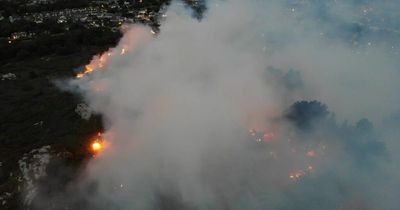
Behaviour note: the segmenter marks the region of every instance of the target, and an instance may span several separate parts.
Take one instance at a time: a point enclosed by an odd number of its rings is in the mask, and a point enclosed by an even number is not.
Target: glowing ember
[[[299,171],[292,172],[289,176],[289,178],[293,180],[297,180],[306,175],[306,173],[302,170],[297,170]]]
[[[276,134],[273,132],[269,132],[259,131],[255,129],[250,129],[249,132],[251,136],[256,140],[254,141],[260,142],[264,141],[265,142],[269,142],[273,140],[275,138]]]
[[[98,133],[96,139],[95,137],[90,146],[90,148],[91,152],[95,154],[98,154],[100,152],[104,149],[104,139],[102,138],[102,134],[100,133]]]
[[[86,75],[91,73],[95,70],[94,69],[90,63],[89,65],[87,65],[85,66],[85,70],[82,72],[77,74],[76,77],[77,78],[81,78]],[[104,66],[101,64],[99,64],[99,67]]]
[[[81,78],[86,74],[83,73],[78,73],[76,76],[76,78],[80,79]]]
[[[102,148],[102,144],[100,142],[96,141],[97,142],[92,143],[92,150],[95,152],[99,152]]]
[[[133,51],[135,45],[143,44],[143,42],[147,42],[151,40],[154,36],[155,31],[149,31],[138,28],[135,28],[126,33],[131,33],[132,35],[123,36],[126,37],[121,41],[125,44],[116,48],[112,48],[103,54],[94,56],[90,63],[87,65],[83,71],[78,73],[75,77],[79,79],[84,77],[84,76],[100,69],[106,69],[108,65],[110,59],[114,57],[114,56],[118,57],[120,55],[124,55],[128,52]],[[126,31],[129,29],[127,28],[124,29],[125,26],[121,26],[121,29]],[[128,39],[125,38],[129,37]]]

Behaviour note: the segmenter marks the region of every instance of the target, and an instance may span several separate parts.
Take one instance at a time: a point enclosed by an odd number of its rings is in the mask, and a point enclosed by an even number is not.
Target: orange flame
[[[100,143],[102,142],[96,141],[94,142],[93,142],[91,146],[93,151],[97,153],[97,152],[101,151],[101,150],[103,147],[104,146]]]
[[[297,180],[306,175],[306,174],[303,170],[300,170],[292,172],[289,176],[289,178],[293,180]]]
[[[91,73],[95,71],[106,67],[108,63],[108,59],[119,54],[124,55],[129,51],[134,50],[134,46],[141,45],[150,41],[151,41],[154,36],[154,32],[148,30],[141,27],[128,27],[122,26],[121,30],[122,29],[126,35],[123,36],[121,43],[125,43],[119,48],[111,48],[106,52],[98,56],[95,56],[90,63],[86,66],[84,70],[76,75],[76,78],[82,78],[86,75]],[[115,51],[115,53],[112,52]]]
[[[104,148],[105,144],[105,140],[102,138],[102,134],[100,133],[99,133],[97,135],[92,141],[90,145],[90,149],[91,153],[95,154],[99,154]]]
[[[104,68],[107,65],[109,57],[113,56],[112,52],[102,54],[98,59],[93,59],[89,64],[85,66],[85,70],[84,71],[77,74],[76,77],[77,78],[79,79],[84,77],[84,76],[92,73],[96,70]]]

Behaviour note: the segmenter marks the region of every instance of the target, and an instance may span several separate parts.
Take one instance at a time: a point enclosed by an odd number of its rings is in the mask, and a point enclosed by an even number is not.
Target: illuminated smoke
[[[76,76],[77,79],[83,78],[85,76],[93,73],[98,70],[107,69],[110,61],[115,56],[121,55],[125,55],[129,51],[134,51],[135,47],[139,47],[142,43],[140,42],[147,42],[152,37],[147,34],[148,31],[153,35],[155,35],[152,30],[141,27],[137,27],[131,28],[128,26],[123,26],[121,30],[125,31],[126,36],[121,39],[119,47],[109,49],[108,51],[103,53],[99,55],[94,56],[90,63],[85,66],[83,71],[78,73]],[[141,37],[145,35],[147,37]],[[142,31],[146,30],[146,32]]]
[[[375,131],[368,119],[354,123],[340,125],[345,116],[354,121],[365,116],[377,121],[396,109],[394,102],[398,102],[397,59],[379,42],[367,49],[354,48],[335,36],[328,26],[335,27],[334,23],[321,24],[304,5],[305,17],[281,1],[210,1],[208,10],[201,21],[191,18],[187,11],[176,3],[172,4],[157,36],[147,27],[135,25],[129,27],[118,46],[93,59],[79,79],[72,80],[69,85],[79,90],[93,110],[103,115],[108,145],[102,154],[91,161],[80,184],[85,187],[95,185],[93,194],[78,193],[87,200],[85,209],[345,209],[369,206],[373,209],[393,209],[399,203],[391,196],[383,196],[399,192],[391,186],[397,178],[384,178],[385,174],[398,175],[399,169],[388,162],[384,139],[379,138],[380,128]],[[332,4],[332,11],[343,9]],[[341,20],[345,21],[352,16],[344,16]],[[324,36],[329,32],[333,38]],[[327,105],[310,99],[322,101]]]

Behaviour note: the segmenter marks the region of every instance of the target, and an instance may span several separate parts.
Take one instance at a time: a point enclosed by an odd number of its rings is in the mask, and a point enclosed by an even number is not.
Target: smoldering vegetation
[[[112,54],[103,68],[80,79],[70,80],[65,88],[82,94],[92,109],[103,116],[108,147],[89,162],[83,173],[51,202],[70,209],[398,209],[399,181],[398,153],[399,101],[398,89],[399,67],[396,52],[398,44],[396,15],[391,8],[397,3],[377,1],[230,1],[208,1],[207,10],[199,19],[193,19],[190,12],[175,3],[171,5],[158,35],[153,35],[148,27],[130,26],[118,46],[109,52],[127,51]],[[50,209],[47,195],[39,195],[33,204],[35,209]],[[377,24],[385,28],[375,29],[373,24],[383,19],[386,24]]]

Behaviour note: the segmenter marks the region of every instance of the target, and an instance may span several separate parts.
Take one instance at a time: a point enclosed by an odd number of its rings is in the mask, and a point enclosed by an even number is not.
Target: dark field
[[[0,194],[9,193],[15,203],[10,203],[3,207],[14,209],[19,206],[18,198],[20,194],[17,186],[21,183],[17,180],[21,176],[18,161],[24,154],[34,149],[49,145],[53,154],[57,154],[58,163],[49,168],[48,174],[56,176],[70,176],[71,174],[65,174],[65,169],[58,170],[63,167],[76,168],[86,159],[90,157],[87,151],[88,139],[102,129],[100,116],[93,116],[88,120],[83,120],[75,111],[76,105],[82,101],[78,96],[62,91],[53,84],[55,80],[74,76],[73,70],[89,62],[92,56],[106,49],[107,47],[90,46],[74,54],[64,56],[54,55],[11,62],[0,67],[1,75],[11,72],[16,75],[16,80],[0,80],[0,98],[1,102],[0,115],[0,160],[1,164],[0,173]]]

